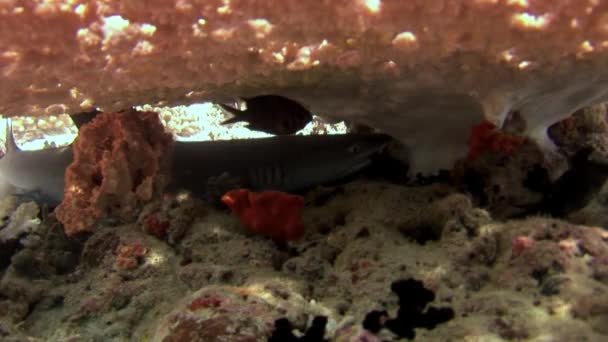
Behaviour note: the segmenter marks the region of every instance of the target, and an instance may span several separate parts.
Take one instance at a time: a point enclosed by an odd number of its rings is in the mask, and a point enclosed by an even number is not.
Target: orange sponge
[[[301,219],[301,212],[304,206],[304,200],[302,196],[293,195],[277,191],[265,191],[257,193],[244,189],[237,189],[226,193],[222,198],[222,202],[228,206],[233,212],[238,215],[242,224],[253,232],[267,236],[277,241],[295,240],[299,238],[303,235],[304,229]]]

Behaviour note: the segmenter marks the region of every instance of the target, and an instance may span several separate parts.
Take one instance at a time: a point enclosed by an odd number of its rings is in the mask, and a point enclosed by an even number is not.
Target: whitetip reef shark
[[[255,191],[274,190],[293,192],[339,180],[361,170],[372,162],[372,157],[386,149],[392,137],[382,134],[348,134],[344,135],[280,136],[257,139],[219,141],[188,142],[176,141],[173,149],[172,180],[165,191],[171,192],[186,191],[208,199],[216,200],[225,192],[241,186]],[[9,120],[6,133],[6,153],[0,160],[0,180],[11,188],[11,193],[23,200],[34,200],[55,208],[63,199],[65,171],[73,159],[72,145],[33,151],[22,150],[16,145]]]
[[[372,163],[373,157],[385,151],[392,138],[384,134],[345,134],[341,135],[279,136],[255,139],[197,142],[176,142],[173,153],[172,176],[173,181],[166,190],[171,191],[187,190],[198,196],[206,196],[211,200],[219,198],[227,191],[237,188],[246,188],[254,191],[273,190],[288,192],[296,192],[339,180],[356,173]]]

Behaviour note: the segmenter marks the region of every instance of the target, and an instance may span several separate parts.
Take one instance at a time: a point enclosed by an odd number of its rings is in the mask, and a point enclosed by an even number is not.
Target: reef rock
[[[331,119],[345,119],[383,130],[412,146],[412,169],[417,172],[450,167],[453,161],[465,155],[468,129],[485,119],[499,126],[510,111],[518,111],[526,121],[525,133],[550,151],[553,147],[545,128],[583,107],[607,99],[608,2],[602,1],[558,0],[473,0],[457,1],[435,0],[345,0],[314,2],[291,0],[278,2],[229,0],[42,1],[23,1],[3,1],[0,5],[0,68],[3,79],[0,89],[0,112],[6,115],[75,113],[97,107],[104,111],[116,111],[136,104],[173,105],[222,100],[273,93],[302,102],[315,113]]]
[[[157,113],[147,112],[126,111],[115,113],[104,113],[99,115],[88,124],[82,127],[74,144],[74,160],[66,171],[64,200],[55,210],[58,220],[62,222],[67,235],[91,230],[98,218],[114,218],[127,222],[135,222],[140,208],[149,201],[159,198],[169,179],[170,154],[173,142],[172,136],[164,130]]]

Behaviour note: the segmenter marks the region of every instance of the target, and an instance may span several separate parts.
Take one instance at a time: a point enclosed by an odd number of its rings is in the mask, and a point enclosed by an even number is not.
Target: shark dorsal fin
[[[12,152],[16,152],[20,151],[20,150],[15,141],[12,129],[12,119],[10,118],[6,118],[6,130],[5,135],[6,149],[6,153],[4,154],[8,155]]]

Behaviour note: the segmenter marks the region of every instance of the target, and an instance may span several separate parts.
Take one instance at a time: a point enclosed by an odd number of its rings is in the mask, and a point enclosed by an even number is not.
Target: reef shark
[[[275,190],[293,192],[339,180],[361,170],[372,162],[372,157],[385,149],[391,140],[390,136],[382,134],[348,134],[344,135],[283,136],[255,139],[220,141],[188,142],[176,141],[172,153],[172,180],[167,188],[169,192],[186,191],[210,199],[217,200],[226,191],[239,187],[255,190]],[[15,143],[9,118],[6,136],[6,154],[0,161],[0,180],[12,188],[11,193],[26,199],[45,203],[52,207],[56,206],[63,200],[65,171],[73,159],[72,145],[35,151],[20,150]]]
[[[237,188],[245,188],[256,191],[271,190],[290,192],[297,192],[316,186],[340,180],[361,170],[372,163],[373,157],[385,151],[392,139],[388,134],[364,134],[320,135],[302,136],[298,135],[238,140],[193,142],[176,142],[173,153],[172,176],[173,182],[168,186],[168,191],[186,190],[200,196],[210,196],[214,199],[219,199],[225,192]]]

